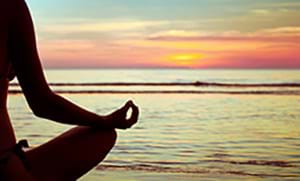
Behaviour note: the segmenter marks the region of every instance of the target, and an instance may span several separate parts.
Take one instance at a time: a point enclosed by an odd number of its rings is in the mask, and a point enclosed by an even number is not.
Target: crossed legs
[[[78,126],[68,131],[48,142],[36,148],[26,152],[31,168],[32,175],[38,180],[56,180],[58,181],[62,180],[66,181],[71,180],[75,180],[79,178],[90,170],[103,160],[113,147],[115,143],[117,135],[115,130],[103,130]]]

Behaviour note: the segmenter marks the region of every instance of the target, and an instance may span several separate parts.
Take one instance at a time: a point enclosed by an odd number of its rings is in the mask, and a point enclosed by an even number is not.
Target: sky
[[[300,68],[300,0],[294,0],[171,0],[42,0],[26,0],[31,11],[35,25],[40,56],[44,67],[49,68],[196,68],[257,68],[261,69],[270,68]]]

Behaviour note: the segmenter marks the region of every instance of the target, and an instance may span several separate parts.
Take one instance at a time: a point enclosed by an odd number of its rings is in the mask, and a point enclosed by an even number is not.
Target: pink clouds
[[[168,42],[172,44],[193,44],[199,48],[197,53],[204,53],[205,57],[197,62],[194,67],[203,68],[300,68],[300,27],[285,27],[280,28],[263,30],[251,33],[243,33],[234,31],[230,32],[216,33],[208,33],[177,31],[162,32],[151,36],[147,38],[147,41],[159,42],[164,43]]]
[[[214,56],[210,57],[211,61],[210,62],[209,68],[285,68],[292,69],[300,67],[300,56],[298,47],[283,48],[273,47],[261,49],[253,50],[247,50],[228,52],[224,52]]]
[[[151,36],[147,38],[148,40],[157,41],[198,41],[200,42],[205,41],[214,42],[212,41],[225,42],[237,41],[266,42],[281,42],[300,43],[300,28],[296,27],[294,28],[288,27],[286,28],[279,28],[259,31],[254,33],[243,33],[234,31],[230,32],[216,33],[209,33],[177,31],[172,31],[159,33]]]
[[[216,33],[207,33],[192,31],[172,31],[160,32],[150,35],[143,35],[128,37],[120,37],[116,40],[99,39],[89,40],[41,40],[41,55],[45,61],[44,65],[47,67],[55,67],[90,68],[94,67],[111,68],[129,67],[136,68],[142,67],[147,68],[159,67],[164,68],[184,67],[189,68],[300,68],[300,53],[298,53],[300,40],[300,28],[296,27],[284,27],[282,28],[270,29],[249,33],[244,33],[235,31]],[[176,61],[166,58],[181,54],[187,55],[199,54],[203,57],[192,60],[186,60],[176,59]]]
[[[299,42],[300,44],[300,36],[283,36],[285,37],[279,36],[204,36],[184,37],[179,37],[163,36],[159,36],[157,37],[152,37],[148,38],[149,40],[166,41],[250,41],[273,42]]]

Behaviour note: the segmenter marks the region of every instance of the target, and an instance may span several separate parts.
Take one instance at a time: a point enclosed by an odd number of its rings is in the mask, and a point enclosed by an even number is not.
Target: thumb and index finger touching
[[[134,122],[136,122],[138,118],[139,113],[139,109],[138,108],[133,102],[133,100],[132,102],[131,100],[127,102],[125,106],[127,111],[131,108],[132,109],[132,113],[130,118],[128,119]]]
[[[136,122],[137,124],[139,114],[139,110],[137,106],[130,100],[131,101],[127,101],[124,106],[120,108],[117,112],[119,121],[123,120],[121,124],[125,124],[121,127],[125,129],[132,127]],[[131,108],[131,112],[130,110]],[[127,116],[128,114],[128,118]]]
[[[134,101],[129,100],[131,101],[127,101],[125,105],[121,108],[122,112],[126,112],[126,114],[131,107],[132,110],[132,116],[137,116],[139,112],[138,107],[132,102]]]

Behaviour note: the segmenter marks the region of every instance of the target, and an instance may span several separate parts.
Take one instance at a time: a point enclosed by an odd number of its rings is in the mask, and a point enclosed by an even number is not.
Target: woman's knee
[[[115,145],[117,138],[117,133],[115,129],[110,129],[112,130],[97,130],[97,133],[96,133],[99,140],[103,140],[103,142],[106,142],[106,146],[107,145],[111,148]]]
[[[112,146],[114,146],[116,142],[117,138],[117,133],[115,129],[111,129],[113,130],[109,130],[107,133],[108,141],[109,139],[112,144]]]

